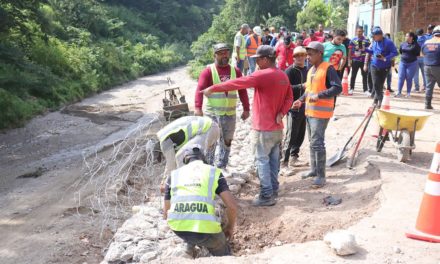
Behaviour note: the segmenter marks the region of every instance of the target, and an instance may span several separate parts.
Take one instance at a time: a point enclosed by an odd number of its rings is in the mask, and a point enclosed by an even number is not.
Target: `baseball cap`
[[[383,31],[382,30],[380,27],[374,27],[372,31],[372,35],[383,35]]]
[[[256,53],[256,54],[252,56],[250,56],[255,58],[258,57],[275,57],[275,49],[269,45],[262,45],[257,48]]]
[[[293,55],[300,54],[307,54],[307,50],[303,47],[301,46],[299,46],[295,48],[293,52]]]
[[[314,41],[310,42],[306,48],[307,49],[313,49],[318,51],[322,53],[324,53],[324,46],[318,41]]]
[[[220,43],[216,44],[213,46],[214,50],[215,54],[216,53],[223,50],[230,50],[230,47],[225,43]]]
[[[436,26],[433,30],[433,33],[432,34],[436,36],[440,35],[440,25]]]

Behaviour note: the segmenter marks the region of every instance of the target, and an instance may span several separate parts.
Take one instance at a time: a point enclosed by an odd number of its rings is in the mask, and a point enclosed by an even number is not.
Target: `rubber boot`
[[[316,171],[317,177],[315,177],[312,187],[315,188],[320,188],[324,186],[326,182],[325,176],[326,172],[326,152],[324,149],[323,151],[319,151],[315,152],[316,156]]]
[[[311,149],[310,150],[310,171],[308,171],[302,174],[301,177],[303,179],[310,178],[308,177],[313,177],[317,176],[316,167],[316,158],[315,151]]]
[[[432,98],[425,98],[425,109],[433,109],[432,105],[431,104]]]

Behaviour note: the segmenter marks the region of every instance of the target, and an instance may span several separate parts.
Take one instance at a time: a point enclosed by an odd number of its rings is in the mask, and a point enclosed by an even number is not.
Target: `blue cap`
[[[380,27],[374,27],[372,31],[372,35],[383,35],[383,31],[382,30]]]

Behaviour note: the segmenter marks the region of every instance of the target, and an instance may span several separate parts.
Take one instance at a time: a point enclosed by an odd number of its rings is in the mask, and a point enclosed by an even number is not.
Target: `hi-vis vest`
[[[220,221],[215,215],[215,206],[214,201],[216,193],[215,192],[218,186],[218,181],[221,171],[220,169],[205,164],[201,161],[194,161],[176,170],[171,173],[171,205],[167,219],[170,228],[175,231],[182,231],[213,234],[222,232]]]
[[[309,102],[310,95],[317,94],[327,89],[326,86],[326,74],[329,66],[331,65],[327,62],[322,62],[318,67],[315,73],[311,74],[313,69],[309,70],[307,75],[306,90],[307,95],[306,99],[305,112],[306,116],[327,119],[332,117],[334,109],[334,98],[319,99],[315,102]]]
[[[241,45],[239,51],[240,52],[239,57],[240,60],[244,60],[246,57],[246,40],[244,36],[242,35],[240,31],[235,35],[235,37],[239,36],[241,39]],[[233,55],[231,56],[235,57],[237,55],[236,48],[236,43],[234,43],[233,51]]]
[[[256,51],[257,49],[262,43],[261,37],[255,34],[253,34],[249,36],[250,41],[250,45],[248,46],[246,50],[247,52],[247,56],[251,56],[256,54]],[[257,39],[254,38],[257,37]]]
[[[177,151],[191,139],[195,137],[196,135],[200,135],[206,133],[211,127],[213,122],[211,118],[207,117],[203,117],[185,116],[187,117],[182,117],[169,124],[157,132],[157,135],[159,139],[160,143],[164,142],[169,136],[182,130],[185,135],[184,141],[180,142],[174,142],[174,149]]]
[[[227,115],[231,116],[236,114],[237,96],[237,91],[229,91],[228,93],[222,92],[213,93],[208,96],[208,100],[207,102],[205,111],[213,115],[219,115],[217,116]],[[212,64],[207,67],[210,67],[212,75],[213,84],[221,83],[221,81],[215,65],[216,64]],[[230,76],[230,80],[236,79],[236,72],[234,67],[230,64],[231,71]]]

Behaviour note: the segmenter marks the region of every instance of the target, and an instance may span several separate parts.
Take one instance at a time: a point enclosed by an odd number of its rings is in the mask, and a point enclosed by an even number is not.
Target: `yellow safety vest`
[[[174,149],[177,151],[191,139],[198,135],[204,134],[211,128],[212,124],[212,119],[208,117],[182,117],[169,124],[156,133],[159,139],[160,143],[164,142],[169,136],[182,130],[185,135],[185,140],[179,144],[174,144]]]
[[[241,42],[239,58],[240,60],[244,60],[246,57],[246,40],[244,36],[242,35],[240,31],[238,32],[237,32],[236,36],[240,36],[241,38]],[[235,57],[237,53],[236,52],[236,47],[234,42],[233,53],[233,57]]]
[[[189,232],[213,234],[222,232],[220,220],[215,216],[215,206],[214,201],[218,184],[219,177],[221,173],[220,169],[205,164],[201,161],[194,161],[176,170],[171,173],[171,206],[167,216],[167,221],[171,229],[175,231],[185,231]]]
[[[237,91],[229,91],[227,96],[225,92],[219,92],[213,93],[208,96],[208,100],[207,102],[205,111],[210,114],[219,116],[226,115],[231,116],[236,114],[237,96]],[[221,83],[221,81],[217,70],[215,64],[212,64],[207,67],[210,67],[212,75],[213,84]],[[234,66],[230,65],[231,72],[230,73],[230,80],[236,79],[236,72]]]

